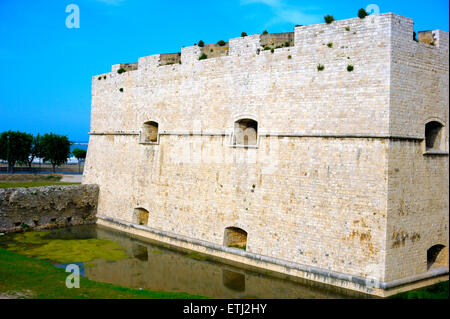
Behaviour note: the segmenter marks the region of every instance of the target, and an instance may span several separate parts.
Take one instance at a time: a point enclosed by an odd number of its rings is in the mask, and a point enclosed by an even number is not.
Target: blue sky
[[[259,33],[266,29],[270,32],[291,32],[294,25],[322,23],[324,15],[331,14],[338,20],[355,17],[358,9],[373,3],[378,5],[381,13],[392,12],[415,19],[415,31],[438,29],[449,31],[449,2],[441,0],[415,1],[336,1],[326,0],[304,1],[283,0],[171,1],[117,0],[0,0],[0,64],[1,68],[0,87],[0,132],[6,130],[19,130],[34,134],[51,132],[67,135],[73,141],[87,141],[90,121],[91,76],[109,71],[112,64],[138,61],[138,57],[161,53],[179,52],[182,46],[192,45],[202,39],[206,44],[239,36],[242,31],[252,34]],[[66,18],[69,14],[65,12],[66,6],[73,3],[80,7],[80,29],[68,29],[65,24]]]

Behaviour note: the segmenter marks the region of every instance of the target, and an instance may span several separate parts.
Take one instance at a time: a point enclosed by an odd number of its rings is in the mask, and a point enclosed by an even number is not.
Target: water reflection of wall
[[[312,282],[308,285],[273,277],[211,261],[193,259],[199,257],[195,255],[189,257],[181,253],[129,238],[123,234],[99,228],[97,232],[99,237],[119,242],[126,248],[129,258],[117,261],[96,261],[85,267],[86,277],[94,280],[113,283],[129,287],[157,290],[187,292],[193,294],[202,295],[213,298],[339,298],[352,297],[339,292],[343,289],[330,287],[325,289],[319,284]],[[353,296],[361,297],[361,295],[348,291]]]

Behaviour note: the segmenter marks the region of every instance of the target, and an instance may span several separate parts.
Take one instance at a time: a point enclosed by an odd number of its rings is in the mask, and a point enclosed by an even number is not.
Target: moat
[[[96,225],[84,225],[39,232],[32,232],[9,234],[0,238],[0,247],[31,257],[50,260],[56,267],[65,267],[66,264],[75,263],[80,266],[81,274],[92,280],[120,285],[125,287],[146,289],[156,291],[182,292],[214,298],[237,298],[241,299],[266,298],[285,299],[322,298],[370,298],[370,296],[317,283],[247,268],[228,265],[204,255],[162,246],[157,243],[140,240],[124,233],[115,231]]]

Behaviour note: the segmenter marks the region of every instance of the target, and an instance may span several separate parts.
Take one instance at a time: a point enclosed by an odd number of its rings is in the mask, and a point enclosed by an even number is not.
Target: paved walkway
[[[61,180],[59,181],[64,182],[70,182],[74,183],[81,182],[82,180],[82,175],[74,175],[64,174]]]

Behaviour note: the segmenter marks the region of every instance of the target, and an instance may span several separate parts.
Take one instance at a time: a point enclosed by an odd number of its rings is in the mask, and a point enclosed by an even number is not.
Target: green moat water
[[[208,256],[192,252],[182,251],[172,247],[164,247],[157,243],[140,240],[130,235],[94,225],[84,225],[46,231],[33,231],[22,233],[10,234],[0,237],[0,247],[31,257],[49,260],[56,266],[61,267],[74,262],[80,266],[81,274],[92,280],[110,283],[132,288],[141,288],[156,291],[182,292],[214,298],[273,298],[277,299],[306,298],[371,298],[366,295],[326,285],[258,270],[232,266],[212,259]]]

